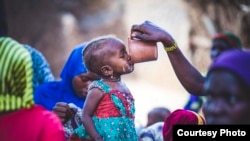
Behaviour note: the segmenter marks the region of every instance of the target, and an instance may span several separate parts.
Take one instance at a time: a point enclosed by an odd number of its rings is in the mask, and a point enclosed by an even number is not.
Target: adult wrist
[[[174,41],[172,45],[168,46],[164,46],[164,50],[167,52],[171,52],[177,49],[177,47],[178,47],[176,42]]]

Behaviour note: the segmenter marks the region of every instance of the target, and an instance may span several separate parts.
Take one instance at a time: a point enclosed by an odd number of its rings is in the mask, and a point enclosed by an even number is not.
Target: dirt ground
[[[188,93],[184,89],[179,82],[174,73],[172,67],[164,50],[163,49],[162,44],[158,43],[158,60],[144,63],[135,64],[135,71],[131,74],[124,76],[123,79],[127,85],[130,89],[135,99],[136,111],[136,120],[138,124],[144,125],[146,124],[147,114],[148,111],[157,106],[163,106],[169,108],[171,111],[178,108],[182,108],[186,101],[188,97]],[[142,0],[132,1],[134,0],[127,0],[127,5],[125,17],[129,31],[132,24],[138,24],[144,22],[145,20],[149,20],[162,27],[168,31],[176,40],[183,53],[188,57],[187,49],[189,24],[182,0],[160,0],[148,1],[146,2]]]

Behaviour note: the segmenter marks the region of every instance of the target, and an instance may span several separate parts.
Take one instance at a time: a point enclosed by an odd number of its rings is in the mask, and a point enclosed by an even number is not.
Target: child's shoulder
[[[94,80],[89,86],[88,90],[90,90],[94,88],[97,88],[101,90],[106,93],[110,92],[112,88],[104,82],[101,80]]]

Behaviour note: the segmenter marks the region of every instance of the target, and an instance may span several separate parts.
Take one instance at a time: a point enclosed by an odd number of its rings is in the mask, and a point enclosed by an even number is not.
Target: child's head
[[[130,73],[134,70],[134,66],[131,60],[131,56],[129,55],[128,54],[126,48],[124,44],[121,40],[116,37],[112,35],[106,35],[108,36],[103,36],[96,38],[95,38],[89,42],[85,50],[83,50],[83,59],[85,64],[89,71],[93,72],[97,74],[103,78],[108,78],[106,79],[113,78],[120,78],[120,75]]]
[[[203,106],[203,112],[208,124],[250,124],[250,74],[249,76],[250,69],[250,64],[249,66],[250,59],[250,52],[237,50],[230,50],[232,51],[227,51],[220,55],[213,63],[210,67],[208,73],[204,86],[204,93],[207,97],[206,101]]]
[[[148,116],[147,114],[148,118],[147,125],[146,125],[147,127],[157,122],[163,122],[167,116],[171,113],[170,110],[164,107],[156,107],[154,108],[148,112]]]

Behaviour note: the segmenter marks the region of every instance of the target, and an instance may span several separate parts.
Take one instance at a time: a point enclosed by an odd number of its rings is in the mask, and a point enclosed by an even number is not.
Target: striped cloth
[[[4,112],[17,110],[23,108],[28,108],[30,107],[34,104],[33,99],[32,77],[33,78],[32,62],[30,54],[24,47],[24,46],[13,39],[9,37],[1,37],[0,40],[0,96],[0,112]]]

